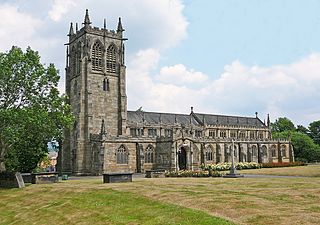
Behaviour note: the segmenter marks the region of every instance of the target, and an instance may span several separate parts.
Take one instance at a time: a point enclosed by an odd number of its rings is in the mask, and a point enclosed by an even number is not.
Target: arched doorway
[[[186,170],[187,168],[187,158],[186,151],[185,147],[181,147],[179,151],[178,152],[178,162],[179,170]]]

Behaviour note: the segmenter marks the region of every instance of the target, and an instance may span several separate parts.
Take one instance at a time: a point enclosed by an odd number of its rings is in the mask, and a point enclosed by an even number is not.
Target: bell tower
[[[62,171],[74,174],[89,174],[96,173],[102,168],[103,164],[102,136],[112,138],[125,135],[127,115],[126,78],[126,68],[124,60],[124,41],[123,34],[124,30],[122,26],[121,18],[119,18],[117,30],[108,30],[105,19],[103,28],[92,27],[88,11],[86,10],[83,26],[79,29],[77,24],[71,23],[68,36],[69,40],[67,44],[66,63],[66,90],[75,119],[74,125],[70,131],[66,132],[64,145],[62,155]]]

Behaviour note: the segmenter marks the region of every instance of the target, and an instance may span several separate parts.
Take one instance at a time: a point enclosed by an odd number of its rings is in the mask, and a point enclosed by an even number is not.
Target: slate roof
[[[238,126],[252,126],[261,128],[266,127],[262,121],[258,118],[254,117],[246,117],[232,116],[220,115],[206,114],[196,113],[186,114],[163,113],[155,112],[147,112],[138,110],[138,111],[127,111],[128,118],[128,122],[135,123],[143,123],[143,122],[151,124],[160,124],[160,120],[162,124],[182,124],[180,125],[186,124],[186,125],[190,124],[190,118],[192,124],[198,126],[202,126],[203,124],[210,125],[215,125]]]

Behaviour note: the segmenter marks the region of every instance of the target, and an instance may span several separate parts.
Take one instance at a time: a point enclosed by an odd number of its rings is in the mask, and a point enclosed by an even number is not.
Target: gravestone
[[[25,184],[23,179],[21,175],[21,173],[17,172],[1,172],[0,175],[0,187],[5,188],[21,188],[25,187]]]

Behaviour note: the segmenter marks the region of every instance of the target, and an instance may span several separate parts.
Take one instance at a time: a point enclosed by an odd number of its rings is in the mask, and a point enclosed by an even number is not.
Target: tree
[[[292,131],[296,130],[295,127],[295,126],[292,121],[285,117],[281,118],[279,118],[273,123],[271,123],[271,131],[273,132],[277,132]]]
[[[302,125],[297,125],[297,130],[296,128],[297,132],[304,134],[308,134],[307,135],[309,134],[309,130],[305,127]]]
[[[307,161],[305,162],[319,161],[320,159],[320,147],[314,143],[312,139],[307,135],[296,131],[283,131],[285,132],[274,133],[273,136],[275,138],[291,139],[292,145],[293,145],[294,153],[296,161]]]
[[[8,53],[0,53],[0,172],[5,170],[5,164],[12,170],[17,170],[26,172],[32,170],[47,151],[47,142],[54,138],[61,139],[63,128],[71,125],[73,120],[69,105],[66,102],[66,98],[60,95],[57,87],[59,79],[58,72],[52,63],[47,67],[41,64],[39,54],[28,47],[25,53],[19,47],[12,47]]]
[[[315,121],[309,124],[309,128],[310,132],[309,134],[310,136],[316,144],[320,145],[320,120],[316,121]]]

